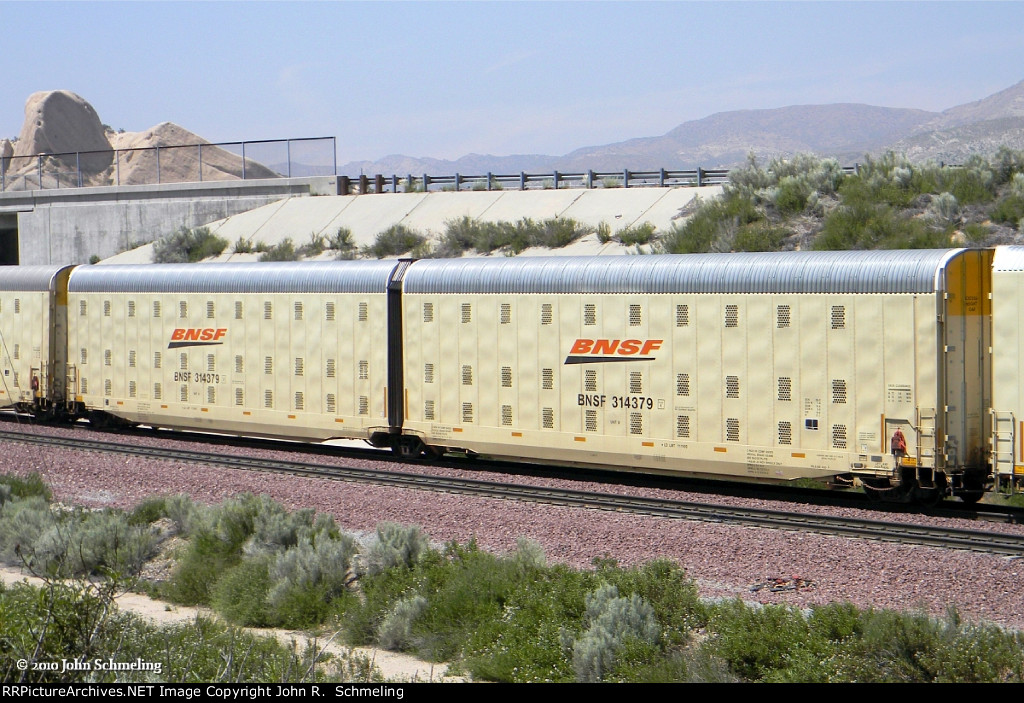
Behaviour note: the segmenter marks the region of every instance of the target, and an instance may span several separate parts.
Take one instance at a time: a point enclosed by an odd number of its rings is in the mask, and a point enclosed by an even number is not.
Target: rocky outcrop
[[[105,130],[94,108],[81,97],[68,91],[59,90],[33,93],[28,99],[25,109],[25,119],[13,152],[15,169],[19,166],[17,157],[35,157],[40,154],[61,154],[79,151],[81,156],[62,158],[63,166],[71,168],[81,168],[84,173],[95,174],[101,172],[110,166],[113,157]],[[25,159],[26,165],[33,159]]]

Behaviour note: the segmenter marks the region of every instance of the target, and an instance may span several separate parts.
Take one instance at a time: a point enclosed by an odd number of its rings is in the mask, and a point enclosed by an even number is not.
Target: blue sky
[[[563,154],[580,147],[663,134],[680,123],[722,111],[845,102],[939,110],[986,97],[1024,79],[1024,2],[175,2],[0,2],[0,23],[4,37],[0,60],[0,136],[15,136],[21,128],[25,98],[37,90],[68,89],[86,98],[109,125],[135,132],[171,120],[215,142],[336,135],[339,163],[396,154],[454,159],[465,154]]]

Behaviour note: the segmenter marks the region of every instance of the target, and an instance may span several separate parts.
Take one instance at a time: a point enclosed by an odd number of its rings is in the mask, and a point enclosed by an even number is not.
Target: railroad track
[[[257,470],[323,479],[339,480],[491,498],[611,511],[672,519],[684,519],[867,539],[896,543],[964,550],[1024,558],[1024,536],[963,529],[926,526],[855,518],[846,518],[754,508],[728,506],[516,484],[339,466],[208,453],[190,450],[159,448],[80,438],[68,438],[0,431],[0,440],[82,451],[117,453],[132,456],[248,470]]]

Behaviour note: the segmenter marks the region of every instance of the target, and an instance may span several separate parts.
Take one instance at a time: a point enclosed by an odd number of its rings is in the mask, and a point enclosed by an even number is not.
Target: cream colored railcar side
[[[78,378],[77,397],[91,413],[104,412],[130,422],[167,427],[312,440],[342,437],[367,439],[373,427],[387,426],[385,397],[387,381],[387,285],[396,262],[327,262],[307,263],[216,264],[78,267],[69,280],[70,362]]]
[[[62,407],[65,398],[66,338],[67,323],[66,308],[67,279],[72,266],[19,266],[0,268],[0,408],[19,406],[26,409],[47,410]]]
[[[993,471],[1000,489],[1014,491],[1020,490],[1024,479],[1024,247],[1014,246],[996,247],[993,261],[992,282],[992,334],[993,356],[992,431],[991,452]]]
[[[434,260],[411,263],[403,281],[405,431],[419,434],[426,443],[506,457],[659,472],[705,474],[744,479],[785,480],[857,473],[879,488],[919,482],[926,490],[934,484],[933,471],[960,470],[969,455],[978,461],[985,435],[980,367],[948,358],[953,347],[963,354],[963,343],[945,338],[951,326],[964,333],[963,315],[952,325],[950,310],[961,306],[966,269],[985,267],[979,252],[949,251],[746,254],[599,258]],[[896,471],[888,441],[897,426],[907,435],[910,457]]]

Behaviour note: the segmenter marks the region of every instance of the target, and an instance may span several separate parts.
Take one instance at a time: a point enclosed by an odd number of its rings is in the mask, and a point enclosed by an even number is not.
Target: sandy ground
[[[464,677],[447,675],[447,664],[426,662],[404,654],[373,648],[349,647],[331,642],[326,645],[326,651],[336,654],[352,654],[366,657],[391,682],[416,682],[457,683],[466,681]],[[200,615],[216,619],[216,615],[210,609],[175,605],[153,599],[143,594],[125,593],[116,599],[120,608],[143,616],[159,624],[177,623],[191,620]],[[287,645],[295,641],[302,647],[314,639],[322,646],[324,638],[313,638],[299,631],[247,628],[250,633],[274,636]],[[0,578],[6,585],[24,581],[37,586],[44,582],[40,579],[27,575],[19,569],[8,567],[0,567]]]

